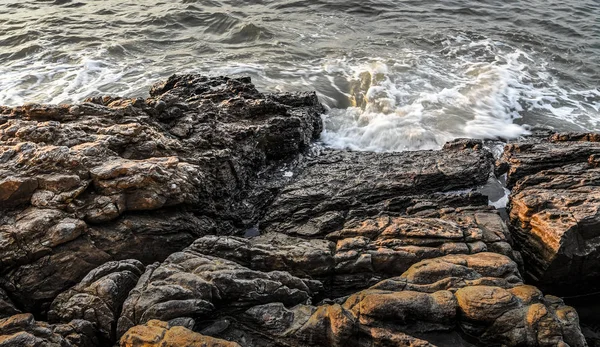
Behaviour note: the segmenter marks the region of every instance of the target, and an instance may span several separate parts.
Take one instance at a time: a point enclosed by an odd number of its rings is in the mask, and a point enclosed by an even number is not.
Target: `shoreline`
[[[507,143],[500,158],[495,158],[481,140],[455,139],[439,150],[390,153],[355,152],[312,147],[321,132],[323,107],[314,93],[260,93],[248,79],[177,74],[151,87],[149,99],[96,97],[77,105],[33,105],[0,108],[0,266],[0,347],[41,340],[49,346],[152,345],[157,338],[168,345],[261,346],[482,345],[586,345],[576,311],[548,293],[576,295],[597,289],[590,285],[600,272],[599,214],[600,190],[593,183],[599,178],[600,134],[546,133]],[[506,221],[480,190],[489,180],[506,174],[510,190]]]

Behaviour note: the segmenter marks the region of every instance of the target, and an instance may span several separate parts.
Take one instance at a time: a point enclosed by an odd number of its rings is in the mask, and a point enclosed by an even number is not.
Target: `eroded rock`
[[[143,325],[139,325],[131,328],[124,334],[120,341],[120,347],[173,347],[188,346],[192,347],[196,346],[201,347],[240,347],[239,344],[202,335],[180,326],[171,326],[166,322],[156,320],[152,320]]]
[[[85,276],[81,282],[67,291],[60,294],[53,302],[48,315],[50,321],[67,322],[77,319],[86,320],[95,324],[98,330],[108,342],[115,339],[116,327],[123,303],[138,281],[144,270],[142,263],[136,260],[110,261],[95,269]]]
[[[508,183],[514,186],[510,198],[510,216],[515,237],[526,260],[526,272],[528,277],[543,287],[558,293],[583,293],[598,289],[597,281],[600,276],[600,180],[600,169],[595,158],[600,158],[600,145],[597,134],[555,134],[548,137],[533,138],[525,142],[508,145],[498,166],[508,171]]]
[[[375,153],[336,151],[328,151],[307,163],[305,168],[292,183],[283,188],[261,222],[261,229],[267,232],[276,232],[309,237],[321,237],[339,229],[351,219],[372,217],[381,212],[439,217],[441,209],[474,206],[482,210],[487,210],[487,198],[475,192],[475,188],[486,183],[492,170],[493,158],[489,152],[481,148],[482,143],[474,140],[465,145],[465,140],[458,140],[439,151],[421,151],[397,153]]]
[[[483,253],[476,255],[452,255],[415,264],[402,276],[386,280],[369,289],[354,294],[341,303],[326,304],[317,307],[302,305],[289,309],[281,305],[273,304],[254,307],[246,312],[249,321],[262,327],[280,338],[311,346],[377,346],[391,343],[390,336],[399,346],[427,345],[429,340],[439,342],[441,346],[468,345],[460,336],[465,333],[479,345],[534,346],[587,346],[578,324],[577,313],[556,297],[544,296],[538,289],[523,284],[518,275],[516,264],[508,258],[499,254]]]
[[[108,97],[91,98],[78,105],[31,105],[2,109],[0,119],[0,285],[10,292],[14,301],[28,311],[44,314],[50,302],[61,292],[80,281],[88,272],[108,261],[133,258],[145,262],[162,261],[170,254],[186,247],[196,238],[208,234],[234,232],[254,223],[263,205],[271,199],[269,190],[248,202],[249,191],[258,177],[276,163],[294,159],[322,130],[320,114],[323,110],[314,93],[279,94],[263,94],[257,91],[248,78],[205,77],[196,75],[179,75],[154,86],[148,99]]]
[[[152,319],[168,321],[176,318],[187,317],[195,319],[207,319],[216,310],[238,309],[262,303],[275,302],[291,305],[308,302],[318,292],[322,290],[322,284],[317,281],[299,278],[282,271],[258,271],[249,269],[234,262],[200,253],[193,244],[181,252],[174,253],[161,264],[150,265],[123,305],[122,315],[118,323],[118,336],[122,335],[133,326],[145,323]]]

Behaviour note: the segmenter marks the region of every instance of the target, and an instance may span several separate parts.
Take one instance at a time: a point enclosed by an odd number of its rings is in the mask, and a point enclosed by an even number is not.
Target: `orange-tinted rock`
[[[585,293],[600,288],[596,283],[600,275],[600,187],[597,183],[600,179],[600,169],[591,158],[598,158],[600,154],[600,142],[596,141],[599,134],[556,134],[548,138],[534,138],[528,142],[512,144],[506,147],[499,166],[508,171],[508,183],[514,186],[510,199],[510,218],[514,228],[514,236],[526,261],[525,269],[528,277],[544,288],[564,293]]]
[[[237,343],[202,335],[180,326],[175,326],[171,327],[168,323],[156,320],[150,320],[147,324],[135,326],[128,330],[120,340],[120,347],[180,347],[184,346],[189,347],[240,347]]]

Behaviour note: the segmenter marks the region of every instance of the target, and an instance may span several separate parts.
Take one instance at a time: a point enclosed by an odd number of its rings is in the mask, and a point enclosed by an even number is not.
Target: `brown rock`
[[[254,223],[273,194],[268,188],[249,193],[258,182],[257,174],[268,176],[267,171],[280,160],[291,161],[320,133],[322,108],[314,93],[303,93],[270,95],[258,92],[247,78],[206,77],[194,75],[173,76],[152,90],[147,100],[109,97],[91,98],[78,105],[32,105],[1,109],[0,122],[0,283],[23,309],[43,315],[56,295],[78,282],[91,270],[110,260],[135,259],[146,262],[162,261],[170,254],[186,247],[196,238],[211,233],[231,234]]]
[[[54,325],[50,325],[44,322],[36,322],[32,314],[18,314],[7,318],[0,319],[0,346],[5,347],[27,347],[31,346],[56,347],[93,347],[98,346],[98,341],[96,338],[94,329],[91,323],[81,320],[76,320],[72,321],[67,324]]]
[[[180,326],[175,326],[171,327],[168,323],[156,320],[152,320],[143,325],[134,326],[126,332],[120,340],[120,347],[178,347],[182,346],[197,347],[239,347],[239,344],[199,334]]]
[[[515,241],[519,243],[527,265],[525,268],[527,276],[543,288],[559,293],[584,293],[598,289],[596,283],[600,273],[600,188],[596,183],[600,178],[600,169],[589,158],[600,156],[600,142],[596,142],[597,134],[556,134],[550,137],[534,138],[526,142],[507,146],[499,166],[508,169],[508,183],[514,186],[510,199],[510,218],[514,228]]]

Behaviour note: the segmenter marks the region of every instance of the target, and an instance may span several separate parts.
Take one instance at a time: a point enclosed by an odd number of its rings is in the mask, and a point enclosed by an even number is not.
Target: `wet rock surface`
[[[600,169],[597,162],[600,157],[600,137],[596,134],[554,134],[530,138],[528,141],[508,145],[500,162],[500,167],[507,169],[508,181],[513,187],[510,199],[510,218],[514,233],[522,254],[529,264],[526,268],[526,275],[535,283],[554,292],[566,294],[584,294],[600,289],[600,195]]]
[[[0,109],[0,283],[11,293],[13,300],[27,310],[45,312],[54,297],[83,278],[89,271],[109,261],[134,258],[146,263],[161,260],[187,246],[197,237],[212,233],[228,233],[246,226],[261,205],[245,203],[252,181],[277,161],[294,159],[320,133],[322,108],[314,93],[294,94],[260,94],[247,78],[231,79],[185,75],[173,77],[154,86],[148,99],[125,99],[112,97],[92,98],[79,105],[65,106],[32,105]]]
[[[60,106],[30,105],[0,110],[0,346],[346,346],[586,346],[577,312],[557,297],[547,294],[540,274],[552,273],[557,282],[582,279],[573,270],[587,270],[586,279],[595,278],[594,265],[596,136],[571,134],[510,144],[496,167],[496,173],[508,172],[507,181],[512,190],[509,227],[481,189],[493,177],[494,158],[481,141],[461,139],[449,142],[441,150],[382,154],[331,150],[310,143],[320,135],[322,108],[314,93],[262,94],[245,78],[211,78],[184,74],[155,85],[146,100],[109,97],[92,98],[79,105]],[[577,260],[554,265],[549,249],[558,249],[559,256]],[[533,229],[546,235],[539,250],[529,235]],[[560,237],[573,234],[586,251],[574,250],[572,239]],[[526,282],[537,274],[542,291]]]

